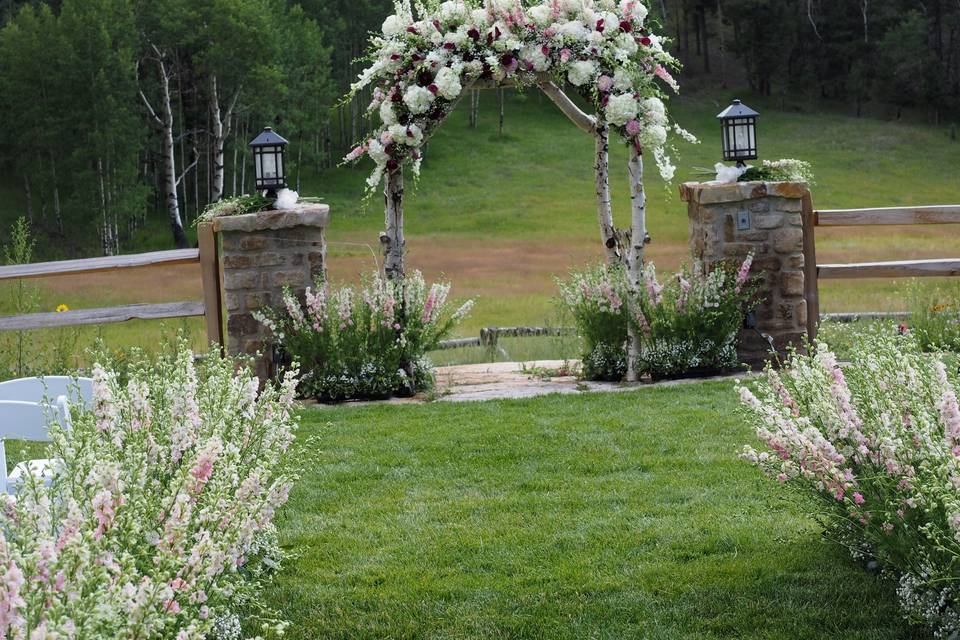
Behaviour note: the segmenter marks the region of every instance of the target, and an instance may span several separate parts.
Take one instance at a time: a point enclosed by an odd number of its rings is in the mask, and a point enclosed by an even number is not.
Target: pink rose
[[[626,131],[629,136],[634,136],[638,134],[641,129],[641,125],[639,121],[634,118],[626,123],[625,127]]]
[[[605,75],[601,75],[598,80],[598,89],[602,92],[609,92],[613,85],[613,79],[609,76]]]
[[[567,48],[563,48],[560,53],[560,58],[561,62],[566,62],[571,58],[572,52]]]

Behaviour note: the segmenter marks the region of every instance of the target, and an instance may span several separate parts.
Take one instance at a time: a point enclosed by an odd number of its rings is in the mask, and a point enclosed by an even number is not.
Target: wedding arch
[[[631,287],[640,287],[646,229],[642,150],[650,151],[664,180],[671,180],[675,169],[668,154],[668,131],[692,142],[693,136],[668,119],[661,83],[676,92],[679,87],[669,71],[678,65],[646,21],[648,10],[641,0],[547,0],[529,5],[517,0],[458,0],[415,2],[415,12],[409,0],[397,0],[394,13],[384,21],[381,33],[371,38],[370,63],[350,89],[348,100],[366,87],[374,86],[368,112],[378,114],[381,124],[375,134],[348,153],[347,162],[368,156],[376,165],[367,182],[371,190],[385,182],[384,272],[391,280],[404,277],[403,172],[406,164],[419,176],[423,146],[470,89],[508,87],[539,87],[579,129],[595,137],[594,165],[598,223],[608,263],[625,266]],[[614,228],[609,187],[608,149],[611,131],[629,146],[628,174],[631,186],[631,227],[625,231]],[[568,82],[593,108],[594,114],[586,114],[561,89]],[[631,335],[630,355],[637,353],[638,337]]]

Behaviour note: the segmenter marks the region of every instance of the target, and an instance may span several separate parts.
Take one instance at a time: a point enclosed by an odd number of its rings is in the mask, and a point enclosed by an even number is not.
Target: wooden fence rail
[[[220,297],[220,277],[215,237],[210,226],[201,226],[198,230],[199,248],[149,252],[137,254],[14,265],[0,267],[0,281],[147,268],[184,264],[196,264],[200,266],[204,297],[203,301],[185,301],[143,304],[132,304],[101,308],[80,309],[61,312],[46,312],[4,317],[0,317],[0,331],[26,330],[122,322],[137,319],[148,320],[205,316],[208,339],[223,345],[223,332]]]
[[[960,258],[885,261],[841,264],[818,264],[816,260],[815,227],[934,224],[960,224],[960,205],[950,205],[814,210],[808,194],[804,199],[802,217],[804,254],[805,296],[807,304],[807,325],[811,341],[816,335],[817,325],[820,321],[818,280],[822,279],[867,278],[932,277],[960,276]]]

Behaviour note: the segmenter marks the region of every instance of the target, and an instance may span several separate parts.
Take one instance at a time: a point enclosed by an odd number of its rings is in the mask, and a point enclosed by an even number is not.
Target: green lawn
[[[731,383],[706,383],[623,393],[544,397],[530,400],[457,404],[344,406],[306,410],[301,442],[316,434],[323,446],[315,468],[301,479],[281,517],[282,543],[298,557],[289,563],[266,597],[292,621],[290,638],[653,638],[798,638],[882,639],[922,637],[899,620],[892,588],[822,540],[817,527],[796,504],[783,500],[783,491],[736,457],[743,444],[754,440],[749,427],[735,414],[736,400]]]

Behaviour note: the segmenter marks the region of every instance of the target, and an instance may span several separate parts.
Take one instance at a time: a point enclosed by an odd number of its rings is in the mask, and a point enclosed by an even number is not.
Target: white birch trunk
[[[613,223],[612,209],[609,188],[608,144],[608,126],[604,123],[597,123],[595,138],[595,186],[597,202],[597,215],[601,239],[609,265],[616,265],[620,263],[622,258],[618,245],[617,233]]]
[[[633,293],[632,300],[638,300],[641,284],[646,236],[645,211],[646,201],[643,180],[643,169],[641,152],[633,142],[629,146],[628,176],[630,181],[631,205],[631,224],[630,243],[627,260],[628,282]],[[638,374],[635,367],[635,362],[640,350],[640,337],[633,323],[628,324],[628,358],[627,381],[634,382],[638,380]],[[630,310],[635,313],[636,309]]]
[[[380,239],[384,247],[384,272],[387,279],[392,280],[401,280],[405,274],[404,256],[405,244],[403,225],[403,169],[400,165],[396,170],[386,172],[384,192],[385,202],[385,232],[381,234]]]
[[[162,146],[163,181],[167,210],[175,243],[178,248],[186,248],[188,244],[180,214],[178,194],[177,189],[179,181],[176,175],[176,167],[174,137],[174,122],[170,92],[170,75],[167,70],[159,50],[154,46],[154,51],[156,55],[155,61],[158,66],[161,94],[161,115],[157,114],[141,89],[140,96],[146,107],[150,116],[161,130]]]
[[[59,189],[56,165],[56,161],[52,153],[50,153],[51,173],[53,184],[53,205],[56,224],[60,234],[63,234],[63,227],[61,206]]]

